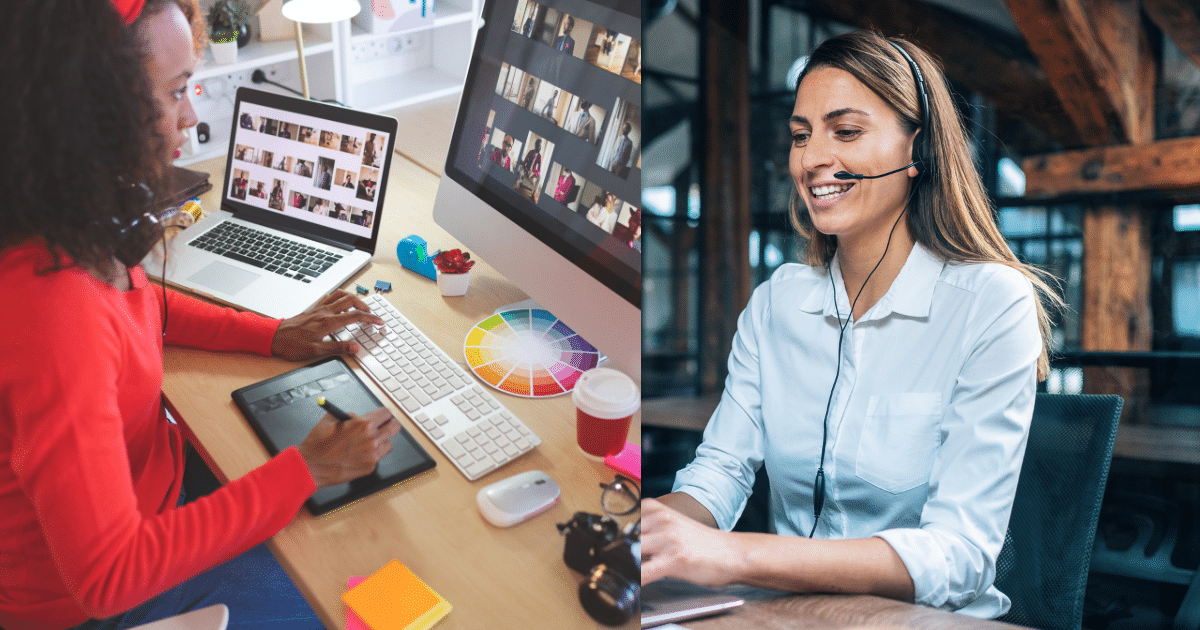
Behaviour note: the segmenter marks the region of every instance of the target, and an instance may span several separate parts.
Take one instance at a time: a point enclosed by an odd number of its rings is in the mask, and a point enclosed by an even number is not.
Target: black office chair
[[[1082,623],[1084,597],[1096,530],[1123,401],[1119,396],[1037,394],[1029,438],[1005,543],[998,560],[995,585],[1012,599],[1012,608],[999,620],[1046,630],[1080,630]]]

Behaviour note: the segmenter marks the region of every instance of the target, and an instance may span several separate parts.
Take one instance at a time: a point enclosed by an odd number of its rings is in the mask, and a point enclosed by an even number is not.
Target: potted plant
[[[443,296],[460,296],[465,294],[469,284],[469,272],[475,261],[470,260],[470,254],[457,249],[440,252],[433,257],[434,264],[437,269],[437,283]]]
[[[236,60],[237,49],[249,41],[249,24],[251,16],[250,8],[244,0],[216,0],[207,13],[207,18],[214,59],[218,63],[230,63]]]

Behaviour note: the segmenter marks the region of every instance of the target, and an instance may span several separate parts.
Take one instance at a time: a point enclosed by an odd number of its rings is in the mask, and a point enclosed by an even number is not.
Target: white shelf
[[[267,42],[252,41],[238,51],[238,56],[235,62],[227,64],[218,64],[213,61],[210,47],[205,47],[203,59],[192,78],[193,82],[216,76],[235,73],[281,62],[297,59],[296,42],[292,39]],[[304,48],[306,57],[333,50],[334,45],[331,39],[305,33]]]
[[[377,112],[397,109],[421,103],[460,92],[463,86],[463,79],[434,68],[423,68],[410,72],[391,76],[366,82],[354,84],[355,106],[367,110]]]
[[[435,18],[435,27],[438,27],[465,22],[469,22],[475,17],[470,6],[465,7],[457,7],[450,3],[445,3],[450,6],[446,12],[439,11]]]
[[[359,27],[357,23],[352,24],[352,34],[351,39],[353,43],[365,43],[389,38],[400,34],[411,33],[440,28],[448,25],[469,22],[474,18],[474,9],[470,2],[458,2],[443,0],[439,0],[433,21],[429,24],[410,29],[369,33]]]
[[[389,112],[460,93],[472,47],[474,32],[472,25],[479,14],[482,0],[438,0],[431,24],[406,31],[367,33],[354,24],[346,22],[304,30],[304,52],[308,60],[310,89],[315,98],[337,98],[360,110],[375,112]],[[196,147],[196,153],[182,155],[174,164],[185,166],[227,154],[233,102],[231,94],[239,85],[252,85],[249,74],[256,69],[279,73],[275,80],[291,85],[298,83],[298,76],[288,63],[295,64],[297,53],[295,41],[290,38],[271,42],[253,41],[239,50],[237,62],[229,64],[215,64],[208,46],[189,84],[196,85],[213,78],[225,80],[216,84],[222,91],[204,92],[209,100],[196,103],[198,113],[210,126],[210,141]],[[377,43],[405,33],[414,34],[415,43],[387,61],[378,56],[356,60],[351,48],[360,45],[379,47]],[[286,93],[266,83],[256,88],[281,93]],[[320,62],[314,68],[313,57],[319,55]]]

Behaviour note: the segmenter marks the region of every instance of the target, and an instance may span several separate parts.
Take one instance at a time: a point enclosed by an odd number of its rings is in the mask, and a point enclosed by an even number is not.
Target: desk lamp
[[[281,9],[283,16],[295,22],[296,41],[301,75],[303,96],[306,100],[310,98],[305,58],[302,37],[302,23],[309,23],[320,24],[338,22],[355,16],[362,10],[358,0],[289,0],[282,5]]]

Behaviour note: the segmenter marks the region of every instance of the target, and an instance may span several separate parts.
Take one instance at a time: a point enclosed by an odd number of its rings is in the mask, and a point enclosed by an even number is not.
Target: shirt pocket
[[[900,493],[928,483],[937,449],[940,443],[940,423],[942,412],[942,398],[940,393],[905,393],[870,397],[865,420],[856,458],[856,476],[889,493]]]

